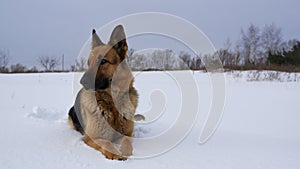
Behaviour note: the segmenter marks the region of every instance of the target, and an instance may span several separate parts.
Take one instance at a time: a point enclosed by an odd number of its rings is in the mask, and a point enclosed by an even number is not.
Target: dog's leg
[[[114,146],[110,141],[104,139],[96,138],[98,139],[93,139],[89,138],[91,137],[85,136],[84,141],[86,144],[95,149],[101,152],[107,159],[115,160],[126,160],[127,158],[120,155]]]
[[[78,115],[75,111],[74,105],[69,111],[69,114],[68,121],[71,127],[76,130],[82,134],[84,134],[84,130],[81,124],[80,125],[80,121]]]
[[[122,137],[120,144],[120,150],[123,156],[131,156],[132,154],[133,149],[132,144],[132,138],[127,136],[123,136],[125,137]]]

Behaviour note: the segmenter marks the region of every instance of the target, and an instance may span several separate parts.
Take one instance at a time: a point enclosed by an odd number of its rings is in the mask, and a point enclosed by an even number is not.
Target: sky
[[[300,12],[300,0],[200,0],[174,0],[170,1],[154,0],[149,1],[133,0],[128,1],[118,0],[52,0],[45,1],[37,0],[1,0],[0,5],[0,18],[1,22],[0,31],[0,50],[9,50],[10,60],[9,64],[13,64],[20,63],[30,67],[38,64],[37,60],[39,56],[51,56],[60,57],[64,54],[66,68],[73,64],[85,42],[89,39],[93,28],[99,28],[108,23],[118,18],[131,14],[142,12],[163,12],[178,16],[187,20],[195,25],[205,33],[217,49],[224,46],[226,39],[230,38],[233,44],[238,39],[242,28],[246,29],[251,23],[262,28],[265,24],[269,24],[273,23],[282,29],[283,36],[284,40],[295,39],[300,39],[300,24],[299,20]],[[129,47],[140,51],[142,48],[149,47],[172,48],[168,41],[155,37],[151,40],[142,36],[128,41]],[[107,38],[102,40],[106,42]]]

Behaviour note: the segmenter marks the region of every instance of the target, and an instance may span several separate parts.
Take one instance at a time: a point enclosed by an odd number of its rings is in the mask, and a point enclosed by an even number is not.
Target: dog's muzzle
[[[85,74],[84,74],[80,81],[80,82],[86,90],[94,90],[95,88],[95,83],[92,83],[92,79]]]
[[[109,88],[109,87],[111,83],[111,79],[107,78],[102,78],[104,77],[97,78],[94,76],[92,76],[88,74],[84,74],[80,81],[80,82],[86,90],[103,90]]]

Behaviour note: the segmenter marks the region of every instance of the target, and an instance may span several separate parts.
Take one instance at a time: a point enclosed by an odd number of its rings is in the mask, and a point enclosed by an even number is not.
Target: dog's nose
[[[86,80],[84,79],[86,78],[81,78],[80,83],[84,86],[88,85],[87,84]]]

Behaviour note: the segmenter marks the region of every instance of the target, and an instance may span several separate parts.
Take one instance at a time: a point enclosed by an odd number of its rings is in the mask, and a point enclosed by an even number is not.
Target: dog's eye
[[[103,64],[108,63],[108,61],[104,59],[102,59],[100,63],[100,65],[105,65]]]

